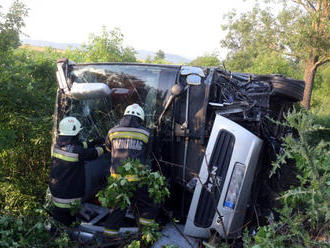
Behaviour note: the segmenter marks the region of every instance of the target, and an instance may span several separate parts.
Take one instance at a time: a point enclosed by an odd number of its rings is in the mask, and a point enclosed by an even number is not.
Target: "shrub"
[[[284,206],[279,211],[281,216],[279,221],[266,226],[260,227],[253,239],[245,235],[245,245],[255,247],[328,247],[330,242],[330,213],[329,209],[330,197],[330,193],[329,189],[330,183],[330,150],[330,142],[322,140],[314,145],[310,145],[313,141],[313,134],[323,128],[315,124],[313,115],[302,110],[300,111],[294,110],[286,116],[286,124],[297,131],[297,138],[291,134],[283,138],[283,152],[279,155],[277,160],[274,164],[273,173],[284,163],[289,159],[294,159],[299,173],[297,177],[300,181],[300,185],[287,191],[283,192],[279,198]]]
[[[34,215],[27,216],[23,217],[19,217],[8,215],[0,216],[0,247],[65,247],[69,247],[71,242],[67,234],[63,230],[59,232],[60,229],[55,229],[56,224],[51,221],[46,213],[42,211],[36,211]],[[53,231],[49,231],[53,225]]]
[[[27,214],[30,210],[34,209],[37,201],[42,201],[48,180],[48,168],[50,160],[50,147],[51,141],[52,119],[56,91],[55,66],[56,54],[47,54],[19,49],[7,54],[6,57],[0,58],[0,64],[5,65],[0,67],[0,188],[0,213],[10,212],[10,214]]]
[[[108,179],[108,183],[105,189],[100,191],[97,195],[102,205],[106,207],[116,208],[117,207],[124,209],[130,205],[130,199],[134,196],[135,188],[138,187],[147,186],[150,198],[151,198],[157,203],[162,202],[165,198],[169,196],[169,191],[166,186],[166,180],[164,176],[161,176],[159,172],[153,172],[140,163],[138,160],[133,161],[127,160],[118,169],[118,173],[120,176],[115,178],[110,176]],[[138,182],[130,182],[127,176],[131,176],[132,174]]]

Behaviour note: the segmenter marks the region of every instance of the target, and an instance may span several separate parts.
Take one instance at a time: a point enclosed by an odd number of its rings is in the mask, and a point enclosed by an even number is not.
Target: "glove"
[[[103,145],[105,141],[105,139],[101,137],[99,137],[91,141],[89,141],[88,145],[89,143],[88,147],[93,147]]]
[[[107,150],[105,145],[100,146],[103,148],[104,152],[105,153],[109,153],[111,157],[111,152],[110,154],[108,150]]]
[[[105,139],[103,137],[100,137],[96,138],[94,142],[96,145],[100,145],[105,143]]]

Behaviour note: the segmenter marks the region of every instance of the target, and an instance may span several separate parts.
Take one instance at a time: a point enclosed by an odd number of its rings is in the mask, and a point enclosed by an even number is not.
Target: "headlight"
[[[234,209],[240,192],[245,172],[246,166],[240,163],[236,163],[234,167],[232,175],[224,203],[224,206],[229,208]]]

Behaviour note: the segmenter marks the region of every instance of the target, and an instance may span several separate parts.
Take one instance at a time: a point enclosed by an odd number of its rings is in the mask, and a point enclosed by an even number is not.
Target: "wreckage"
[[[139,103],[145,109],[146,125],[152,134],[153,149],[150,161],[154,167],[161,171],[168,180],[171,196],[164,205],[164,209],[184,225],[184,234],[200,238],[208,238],[214,230],[223,238],[238,238],[244,227],[258,225],[268,221],[273,214],[274,195],[287,184],[285,177],[280,171],[269,179],[271,164],[281,149],[281,137],[291,130],[277,124],[294,103],[302,100],[305,82],[278,75],[259,75],[231,72],[223,68],[141,64],[129,63],[100,63],[78,64],[63,58],[57,62],[58,87],[55,111],[53,141],[57,136],[58,123],[64,116],[76,116],[85,128],[80,132],[84,139],[90,139],[106,135],[107,131],[118,123],[126,106],[133,103]],[[109,163],[106,157],[86,163],[86,200],[97,192],[102,186],[97,184],[99,178],[109,175]],[[108,211],[100,211],[99,216],[88,223],[102,229],[102,218]],[[88,233],[88,228],[83,230]]]

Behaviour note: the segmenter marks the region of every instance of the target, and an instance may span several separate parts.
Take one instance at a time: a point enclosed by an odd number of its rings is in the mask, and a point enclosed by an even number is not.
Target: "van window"
[[[75,66],[71,73],[71,81],[78,83],[91,83],[95,82],[107,84],[112,90],[112,93],[110,97],[111,105],[111,110],[109,114],[111,117],[110,125],[112,126],[118,123],[123,114],[126,107],[131,104],[136,103],[140,104],[143,108],[145,112],[146,127],[151,128],[155,128],[155,122],[162,110],[164,101],[169,97],[171,87],[175,82],[180,67],[167,67],[147,65],[142,66],[140,65],[106,64],[95,64],[93,65],[82,65]]]

